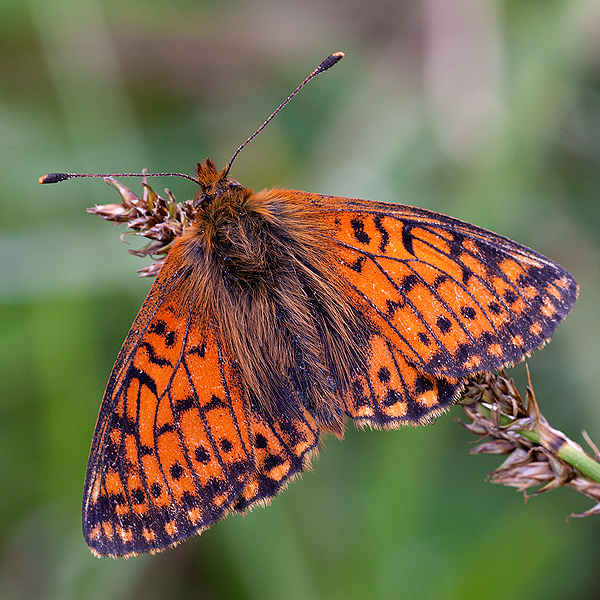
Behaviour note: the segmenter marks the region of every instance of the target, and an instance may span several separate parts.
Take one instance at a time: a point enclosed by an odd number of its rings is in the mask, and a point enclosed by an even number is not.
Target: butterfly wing
[[[547,341],[560,321],[568,314],[577,297],[577,283],[565,269],[538,253],[506,238],[465,222],[425,210],[401,205],[319,197],[328,221],[340,268],[354,295],[377,321],[384,333],[410,362],[426,373],[452,378],[464,377],[476,372],[490,371],[518,360]]]
[[[367,375],[346,400],[348,414],[359,422],[383,426],[394,426],[402,422],[421,422],[449,404],[461,389],[460,380],[476,372],[490,371],[519,360],[545,342],[574,305],[578,290],[577,283],[566,270],[540,254],[506,238],[465,222],[429,211],[407,206],[296,192],[290,192],[298,199],[319,210],[327,225],[327,238],[350,298],[383,335],[372,336]],[[400,405],[392,401],[403,397]]]
[[[257,411],[251,411],[250,421],[253,434],[256,466],[234,508],[240,512],[244,512],[254,504],[267,503],[295,477],[309,466],[311,457],[317,453],[319,438],[318,426],[308,411],[303,410],[302,414],[292,417],[282,415],[277,419]]]
[[[211,525],[225,514],[242,492],[254,466],[248,406],[238,383],[232,362],[223,352],[209,315],[194,315],[191,307],[182,312],[177,300],[178,288],[183,272],[172,272],[166,263],[141,309],[119,354],[103,399],[91,449],[83,499],[83,529],[87,543],[96,554],[117,556],[156,551],[179,541]]]
[[[392,428],[408,424],[425,424],[452,405],[463,386],[462,380],[439,378],[421,371],[409,362],[387,338],[379,334],[371,334],[369,341],[367,372],[356,376],[351,390],[344,399],[346,413],[358,424],[377,427]]]

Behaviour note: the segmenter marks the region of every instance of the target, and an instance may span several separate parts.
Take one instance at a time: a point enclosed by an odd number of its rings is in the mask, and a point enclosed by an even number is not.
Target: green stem
[[[583,474],[594,481],[600,484],[600,463],[596,461],[572,444],[570,439],[561,432],[561,435],[565,440],[554,454],[561,459],[578,470]],[[538,445],[543,446],[542,438],[537,430],[519,430],[518,434]],[[500,426],[507,426],[514,422],[512,419],[505,415],[501,414],[498,421]],[[491,411],[486,407],[479,403],[479,412],[487,417],[491,419]]]
[[[557,456],[580,471],[584,475],[598,483],[600,483],[600,463],[599,463],[590,457],[568,443],[564,443],[557,452]]]

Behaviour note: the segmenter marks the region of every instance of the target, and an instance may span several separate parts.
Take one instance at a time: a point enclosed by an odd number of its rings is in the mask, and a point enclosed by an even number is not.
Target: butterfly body
[[[210,315],[227,354],[235,358],[236,369],[250,403],[258,410],[270,415],[296,417],[307,408],[322,428],[341,434],[343,426],[342,396],[347,392],[355,371],[365,368],[361,350],[369,326],[362,315],[347,301],[342,279],[337,275],[317,208],[292,196],[284,190],[265,190],[255,193],[235,182],[221,184],[221,175],[209,160],[197,167],[201,189],[194,200],[197,207],[194,224],[177,241],[163,269],[167,272],[185,273],[177,294],[182,315],[190,307],[193,314]]]
[[[256,503],[267,502],[304,468],[317,449],[321,431],[341,436],[347,416],[358,424],[386,428],[427,422],[454,403],[467,376],[515,362],[543,344],[572,307],[578,287],[568,272],[536,252],[481,228],[422,209],[280,189],[255,192],[230,179],[209,160],[198,165],[193,224],[176,240],[120,352],[105,393],[92,446],[84,493],[83,522],[87,542],[97,555],[129,555],[160,550],[210,526],[231,510],[243,511]]]

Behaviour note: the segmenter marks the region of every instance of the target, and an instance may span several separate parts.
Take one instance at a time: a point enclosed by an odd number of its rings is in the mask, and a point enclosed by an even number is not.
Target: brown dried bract
[[[129,249],[130,254],[141,257],[149,256],[155,258],[155,262],[139,271],[141,277],[155,277],[164,263],[164,257],[169,250],[174,240],[181,236],[185,228],[190,226],[194,221],[195,210],[191,199],[182,204],[177,202],[169,190],[165,190],[166,198],[161,197],[148,184],[146,180],[142,181],[143,193],[141,198],[128,188],[112,177],[108,177],[104,180],[119,192],[123,200],[122,204],[113,204],[99,205],[87,209],[88,213],[96,214],[106,220],[119,224],[123,223],[127,224],[128,234],[143,236],[151,241],[140,249]]]
[[[575,453],[592,460],[581,447],[561,432],[550,426],[539,410],[532,388],[528,387],[525,402],[512,382],[502,374],[487,373],[469,379],[461,403],[470,423],[465,423],[457,419],[466,429],[486,440],[471,450],[471,454],[504,454],[508,456],[501,466],[487,475],[491,482],[514,487],[529,497],[560,487],[567,486],[595,500],[600,502],[600,484],[584,474],[575,466],[566,460]],[[584,513],[569,515],[575,517],[582,517],[600,513],[600,503]],[[528,489],[539,486],[533,493],[527,493]]]

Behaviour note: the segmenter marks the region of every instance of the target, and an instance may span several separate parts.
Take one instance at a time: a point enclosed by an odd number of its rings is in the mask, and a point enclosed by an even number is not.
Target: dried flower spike
[[[139,271],[141,277],[153,277],[158,274],[172,242],[182,234],[184,229],[192,223],[192,216],[194,212],[193,201],[189,200],[182,204],[177,202],[169,190],[165,189],[166,198],[162,197],[153,190],[146,180],[142,181],[143,193],[141,198],[128,188],[112,177],[106,177],[105,181],[120,193],[122,200],[122,204],[112,204],[100,205],[87,209],[88,213],[96,214],[107,220],[118,224],[125,223],[129,231],[125,234],[143,236],[150,240],[147,245],[139,249],[129,249],[130,253],[138,257],[150,256],[155,258],[155,262]]]
[[[471,453],[506,454],[507,458],[500,467],[488,474],[490,481],[514,487],[530,496],[563,486],[567,486],[599,502],[585,513],[569,515],[576,518],[600,513],[600,462],[592,458],[577,444],[560,431],[550,426],[539,410],[530,380],[525,402],[511,380],[507,379],[503,372],[482,374],[470,379],[465,390],[461,403],[470,423],[465,423],[457,419],[467,430],[488,440],[471,449]],[[598,458],[598,450],[585,435],[594,453]],[[527,489],[542,485],[535,492],[527,494]]]

